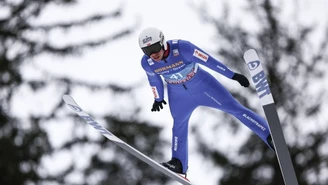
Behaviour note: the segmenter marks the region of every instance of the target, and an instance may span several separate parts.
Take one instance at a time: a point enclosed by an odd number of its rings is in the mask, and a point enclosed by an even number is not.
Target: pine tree
[[[255,31],[250,31],[239,25],[229,23],[229,8],[225,8],[226,12],[221,18],[216,18],[205,11],[200,12],[201,17],[209,24],[216,28],[216,42],[219,43],[217,54],[236,69],[248,76],[249,74],[243,62],[242,56],[245,51],[254,47],[262,60],[269,82],[290,151],[297,177],[300,185],[328,184],[328,177],[324,175],[327,170],[327,153],[322,150],[327,143],[327,135],[328,127],[324,126],[327,121],[323,107],[325,102],[323,97],[327,92],[324,86],[320,85],[320,81],[326,78],[325,71],[327,67],[327,36],[321,35],[322,41],[315,43],[311,43],[315,28],[311,25],[304,25],[296,19],[291,20],[286,24],[279,14],[284,7],[273,4],[272,0],[257,1],[249,0],[247,9],[257,22]],[[224,152],[214,148],[199,140],[199,150],[223,171],[223,176],[217,184],[224,185],[238,184],[249,185],[278,185],[283,184],[282,178],[278,163],[274,154],[258,137],[252,134],[239,150],[237,156],[244,160],[236,160],[228,156]],[[245,93],[241,94],[238,90],[233,91],[233,95],[245,105],[263,115],[259,102],[257,107],[252,107],[250,101],[258,101],[253,87],[249,89],[250,93],[245,98]],[[311,132],[303,129],[310,124],[314,124],[319,128]],[[238,123],[234,123],[235,130],[242,126]],[[229,120],[230,126],[230,115],[221,120]],[[241,21],[248,21],[246,17]],[[200,136],[202,134],[195,132]]]
[[[24,67],[34,64],[35,58],[42,55],[53,56],[52,62],[61,62],[60,57],[78,56],[82,53],[102,46],[107,43],[114,42],[133,33],[136,25],[128,25],[121,29],[117,29],[113,34],[109,34],[101,38],[74,43],[70,43],[60,46],[55,43],[51,42],[47,38],[55,29],[67,32],[73,29],[85,29],[96,26],[94,23],[118,19],[123,16],[123,9],[119,8],[104,14],[95,14],[88,17],[81,16],[76,20],[68,18],[54,23],[53,22],[38,24],[36,20],[50,7],[74,9],[80,2],[72,0],[33,1],[29,0],[19,1],[4,0],[0,2],[2,16],[0,20],[0,140],[0,181],[0,185],[47,184],[92,184],[92,182],[102,184],[153,184],[165,182],[169,180],[158,173],[151,173],[152,169],[112,144],[104,138],[93,140],[85,135],[80,137],[74,132],[69,140],[59,147],[54,147],[49,138],[49,133],[46,129],[52,121],[59,123],[63,120],[59,111],[69,112],[67,108],[63,103],[61,96],[50,98],[55,102],[51,105],[43,105],[52,108],[45,113],[30,113],[26,116],[17,115],[13,109],[14,104],[22,93],[40,93],[52,86],[56,86],[59,94],[68,94],[77,87],[88,89],[93,92],[110,91],[119,95],[128,95],[133,87],[123,87],[113,84],[100,84],[88,83],[65,76],[59,76],[43,71],[47,75],[43,78],[30,79],[25,76],[23,72]],[[135,112],[124,116],[107,114],[102,116],[106,122],[104,127],[110,127],[112,132],[142,151],[152,156],[160,156],[159,151],[162,143],[159,139],[159,133],[161,128],[153,126],[146,122],[137,121],[133,115],[138,114],[138,105]],[[93,154],[87,167],[79,168],[66,158],[68,167],[59,168],[56,173],[48,172],[42,161],[46,158],[50,158],[62,152],[70,152],[75,149],[84,146],[98,146],[99,152]],[[81,119],[71,116],[69,122],[84,125],[78,128],[85,130],[89,129]],[[120,157],[113,159],[102,158],[109,151]],[[32,108],[34,105],[21,104],[20,106]],[[79,180],[72,180],[76,176]]]

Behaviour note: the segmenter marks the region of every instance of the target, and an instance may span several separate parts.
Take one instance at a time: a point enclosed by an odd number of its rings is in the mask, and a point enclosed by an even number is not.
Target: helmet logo
[[[145,43],[152,41],[152,37],[145,36],[147,37],[142,40],[143,44],[147,44]]]

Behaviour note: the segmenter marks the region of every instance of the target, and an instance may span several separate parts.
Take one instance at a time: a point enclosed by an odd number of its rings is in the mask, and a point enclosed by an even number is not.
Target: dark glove
[[[250,84],[247,78],[243,75],[237,73],[236,72],[232,78],[234,80],[235,80],[239,82],[241,86],[248,87]]]
[[[156,111],[154,112],[159,111],[161,110],[159,109],[163,109],[163,105],[162,104],[166,105],[167,104],[165,100],[163,100],[159,102],[155,100],[152,107],[151,111],[153,112]]]

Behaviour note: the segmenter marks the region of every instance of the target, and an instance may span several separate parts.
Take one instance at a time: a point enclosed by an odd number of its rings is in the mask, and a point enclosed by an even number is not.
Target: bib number
[[[179,73],[174,73],[176,74],[172,74],[170,77],[170,79],[174,79],[177,80],[183,78],[183,77],[184,76]]]

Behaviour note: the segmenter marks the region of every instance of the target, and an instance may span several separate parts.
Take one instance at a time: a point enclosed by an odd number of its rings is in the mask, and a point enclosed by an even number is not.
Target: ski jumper
[[[269,146],[267,142],[267,138],[270,134],[268,126],[264,119],[252,111],[242,105],[232,96],[228,90],[211,75],[200,67],[198,64],[203,65],[231,79],[235,73],[220,62],[198,47],[188,41],[182,40],[167,40],[169,47],[169,54],[166,59],[157,62],[145,55],[142,58],[141,63],[143,68],[146,72],[148,80],[154,94],[155,100],[160,101],[164,100],[164,88],[162,76],[167,83],[169,105],[171,114],[174,121],[172,131],[172,157],[178,158],[181,162],[183,167],[183,173],[186,173],[188,166],[188,123],[192,113],[198,106],[206,106],[221,110],[234,116],[255,133]]]

